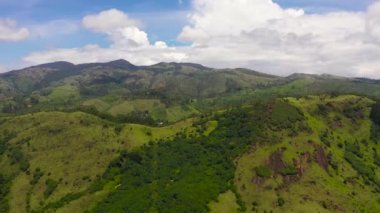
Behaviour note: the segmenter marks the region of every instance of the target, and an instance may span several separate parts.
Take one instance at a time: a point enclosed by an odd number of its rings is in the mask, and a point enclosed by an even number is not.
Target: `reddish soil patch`
[[[285,166],[284,162],[282,160],[283,151],[279,150],[270,155],[267,161],[267,165],[271,168],[274,173],[274,174],[278,174]]]
[[[251,182],[257,185],[257,186],[261,186],[265,181],[265,179],[258,176],[253,176],[251,181],[253,181]]]
[[[283,177],[284,182],[285,186],[298,181],[299,180],[299,176],[297,175],[287,175]]]
[[[299,176],[301,176],[305,173],[309,163],[311,159],[311,154],[308,152],[299,156],[298,158],[294,159],[294,165],[296,166],[298,173]]]
[[[322,146],[320,145],[315,144],[314,146],[315,148],[314,156],[316,161],[323,169],[327,171],[328,167],[328,160],[324,150]]]

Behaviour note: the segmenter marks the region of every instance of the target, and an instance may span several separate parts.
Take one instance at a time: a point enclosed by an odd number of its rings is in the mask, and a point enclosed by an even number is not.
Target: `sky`
[[[33,65],[57,61],[68,61],[74,63],[104,62],[120,59],[125,59],[137,65],[149,65],[161,62],[191,62],[217,68],[230,68],[243,67],[267,73],[285,76],[294,73],[329,74],[353,77],[380,78],[380,1],[374,0],[122,0],[25,0],[21,1],[7,0],[0,0],[0,72],[7,71]]]

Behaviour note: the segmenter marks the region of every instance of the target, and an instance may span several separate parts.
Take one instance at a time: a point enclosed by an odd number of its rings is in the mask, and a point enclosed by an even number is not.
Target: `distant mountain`
[[[64,109],[77,107],[94,101],[98,104],[100,98],[104,106],[113,105],[119,100],[150,99],[157,99],[168,106],[187,102],[193,99],[201,100],[224,96],[232,96],[243,91],[258,91],[257,94],[264,94],[264,96],[300,96],[310,94],[332,93],[337,94],[357,94],[376,98],[380,96],[380,85],[378,81],[366,79],[348,78],[329,75],[294,74],[287,77],[274,76],[247,69],[215,69],[192,63],[160,63],[150,66],[136,66],[125,60],[118,60],[105,63],[92,63],[75,65],[67,62],[56,62],[35,66],[0,74],[0,109],[5,112],[15,112],[24,110],[43,109],[47,106]],[[231,99],[237,100],[236,95],[219,104],[229,104]]]
[[[263,86],[268,86],[280,78],[244,69],[224,69],[218,70],[191,63],[161,63],[150,66],[136,66],[124,60],[119,60],[106,63],[95,63],[75,65],[67,62],[58,62],[40,65],[13,71],[6,73],[0,75],[0,90],[2,94],[1,100],[12,100],[13,105],[16,98],[18,103],[33,93],[38,95],[46,94],[58,87],[66,86],[71,88],[79,96],[78,99],[86,99],[92,97],[103,97],[109,95],[115,95],[126,98],[157,98],[169,101],[187,100],[193,98],[204,98],[246,89],[252,89]],[[23,108],[23,104],[19,103],[17,108]]]

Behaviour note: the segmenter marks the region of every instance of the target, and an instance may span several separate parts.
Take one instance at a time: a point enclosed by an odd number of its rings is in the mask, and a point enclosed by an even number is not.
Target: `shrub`
[[[267,166],[259,166],[255,168],[256,175],[260,177],[267,178],[271,176],[272,174],[272,173],[271,169]]]
[[[38,168],[36,168],[35,173],[34,171],[33,177],[30,183],[33,185],[37,184],[41,177],[44,175],[42,171]]]
[[[47,198],[54,192],[57,187],[59,183],[56,181],[52,179],[48,179],[47,181],[46,179],[45,185],[46,183],[46,188],[44,192],[44,197]]]
[[[346,143],[346,151],[350,152],[356,155],[357,157],[362,158],[363,158],[363,154],[361,153],[359,144],[355,142],[356,143]]]
[[[280,174],[284,176],[293,175],[297,175],[298,173],[298,172],[295,166],[294,165],[288,164],[287,166],[286,164],[284,168],[280,170]]]
[[[278,205],[281,207],[285,204],[285,200],[281,197],[279,197],[277,201]]]

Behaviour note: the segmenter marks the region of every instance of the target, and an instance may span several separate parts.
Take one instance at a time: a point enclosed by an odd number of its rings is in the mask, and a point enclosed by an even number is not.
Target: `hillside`
[[[286,101],[299,109],[304,116],[306,126],[305,131],[294,131],[295,126],[279,131],[278,125],[270,135],[274,138],[275,143],[268,144],[264,141],[254,146],[237,160],[237,168],[235,174],[235,183],[248,209],[261,211],[265,210],[277,209],[282,212],[376,212],[380,210],[378,195],[378,191],[380,184],[377,156],[380,147],[377,139],[371,140],[371,122],[369,118],[369,107],[373,103],[368,99],[351,96],[343,96],[335,98],[323,97],[310,97],[297,100],[293,98],[286,99]],[[284,119],[279,116],[279,120]]]
[[[122,115],[127,116],[139,112],[147,115],[155,121],[162,121],[171,123],[193,115],[233,105],[240,105],[240,102],[249,99],[326,94],[352,94],[361,95],[373,98],[380,98],[380,85],[377,81],[366,79],[355,79],[324,75],[316,75],[296,74],[286,77],[273,76],[245,69],[211,69],[198,64],[182,63],[161,63],[150,66],[136,66],[124,60],[120,60],[107,63],[82,64],[76,65],[66,62],[58,62],[31,67],[0,74],[0,108],[3,113],[23,113],[43,111],[66,110],[94,110],[114,116]]]
[[[1,119],[0,132],[1,138],[0,142],[1,152],[0,164],[2,169],[0,175],[7,180],[11,180],[12,186],[6,184],[9,188],[9,204],[12,212],[22,212],[26,210],[35,210],[40,206],[68,195],[81,192],[88,188],[94,180],[103,173],[111,161],[125,151],[131,151],[154,139],[173,136],[180,131],[190,131],[192,120],[187,120],[174,125],[160,128],[155,128],[134,124],[115,124],[84,113],[70,113],[50,112],[48,113],[39,113]],[[49,189],[48,181],[52,181],[54,187]],[[5,203],[1,202],[0,210]]]
[[[65,62],[57,62],[14,71],[0,75],[0,176],[0,212],[229,212],[380,212],[380,85],[376,80],[347,78],[325,75],[296,74],[286,77],[272,76],[244,69],[214,69],[195,64],[162,63],[151,66],[136,66],[126,61],[120,60],[114,62],[76,65]]]

